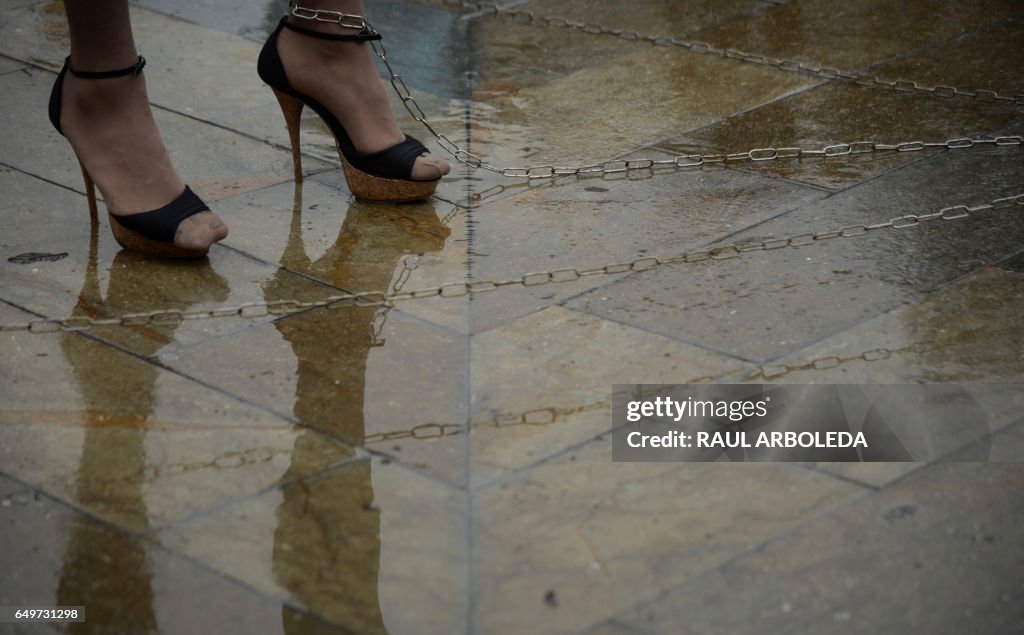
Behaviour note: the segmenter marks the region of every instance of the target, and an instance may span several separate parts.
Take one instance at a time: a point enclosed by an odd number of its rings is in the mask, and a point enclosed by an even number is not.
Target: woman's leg
[[[104,79],[82,79],[68,73],[64,80],[60,127],[101,192],[110,212],[122,216],[159,209],[183,193],[184,185],[171,163],[152,115],[143,74]],[[132,34],[127,0],[96,2],[84,0],[65,0],[71,43],[71,65],[77,71],[108,71],[132,66],[138,57]],[[211,212],[203,212],[189,217],[180,223],[174,242],[184,248],[202,248],[227,236],[227,227],[217,215]]]
[[[289,81],[295,89],[314,98],[330,110],[339,120],[357,148],[365,153],[379,151],[401,142],[405,138],[391,111],[386,91],[373,62],[373,52],[369,44],[323,40],[302,35],[286,29],[280,33],[278,47]],[[450,165],[439,157],[428,154],[417,159],[412,174],[413,180],[432,180],[450,172]],[[302,7],[314,10],[329,10],[362,16],[366,15],[362,0],[299,0]],[[353,28],[345,28],[335,24],[305,20],[289,15],[289,21],[303,28],[331,33],[358,32]]]

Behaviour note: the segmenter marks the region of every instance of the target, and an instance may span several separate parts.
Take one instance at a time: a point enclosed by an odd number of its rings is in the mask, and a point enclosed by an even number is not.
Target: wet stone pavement
[[[158,122],[181,174],[229,223],[232,235],[200,262],[167,262],[119,250],[104,219],[91,228],[75,158],[46,119],[45,99],[69,45],[60,2],[0,0],[0,211],[0,326],[69,317],[68,327],[131,314],[171,311],[169,316],[46,333],[4,329],[0,342],[0,605],[87,606],[87,621],[66,630],[103,633],[685,634],[750,633],[1024,633],[1024,227],[1024,153],[1024,5],[1019,1],[738,0],[544,1],[507,3],[535,21],[438,0],[368,2],[398,73],[439,132],[494,166],[606,165],[606,172],[526,180],[458,165],[430,201],[406,205],[363,205],[349,194],[330,135],[316,118],[303,119],[305,181],[296,185],[280,110],[254,72],[258,48],[283,11],[283,2],[134,1],[133,18]],[[949,442],[944,460],[926,463],[612,463],[609,400],[613,383],[963,383],[988,400],[987,422],[972,434]],[[449,284],[445,296],[323,308],[331,296],[376,291],[397,294]],[[173,313],[245,306],[245,315],[178,321]],[[392,98],[404,129],[442,150]],[[0,624],[2,633],[62,632],[63,626]],[[625,37],[589,32],[566,19],[625,30]],[[628,32],[666,37],[656,46]]]

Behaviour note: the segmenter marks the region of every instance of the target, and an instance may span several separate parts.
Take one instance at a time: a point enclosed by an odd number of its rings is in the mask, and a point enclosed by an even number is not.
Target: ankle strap
[[[71,65],[70,56],[65,59],[65,66],[69,72],[76,77],[84,79],[100,79],[113,78],[128,75],[138,75],[143,69],[146,63],[144,57],[139,55],[137,62],[132,66],[111,71],[101,71],[97,72],[83,71],[78,71]]]
[[[288,17],[283,17],[281,23],[284,27],[301,34],[320,39],[335,41],[346,41],[363,42],[373,40],[382,40],[381,34],[374,30],[365,30],[352,34],[339,34],[327,33],[304,28],[288,22]],[[367,25],[368,28],[372,28]]]

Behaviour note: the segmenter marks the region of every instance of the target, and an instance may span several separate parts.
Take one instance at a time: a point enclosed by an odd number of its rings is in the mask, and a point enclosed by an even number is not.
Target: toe
[[[203,250],[208,249],[211,244],[223,240],[228,234],[228,227],[216,213],[210,212],[203,212],[189,217],[180,223],[174,241],[176,245],[188,249]]]
[[[439,179],[450,172],[451,168],[450,164],[433,154],[424,154],[417,158],[412,171],[411,178],[414,180],[419,180],[426,181]]]

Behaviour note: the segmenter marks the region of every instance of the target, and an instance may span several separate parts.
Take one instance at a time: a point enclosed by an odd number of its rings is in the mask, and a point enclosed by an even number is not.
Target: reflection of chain
[[[943,349],[952,343],[944,341],[919,342],[896,348],[878,347],[852,355],[829,355],[798,363],[761,365],[739,373],[714,376],[704,376],[685,382],[689,384],[712,383],[724,380],[731,383],[729,377],[737,377],[736,382],[770,382],[794,372],[809,370],[829,370],[854,361],[871,363],[887,360],[895,356],[911,353],[918,354]],[[471,428],[482,427],[505,428],[517,426],[547,426],[576,414],[609,408],[612,400],[605,400],[575,407],[554,407],[536,408],[516,414],[502,413],[470,424]],[[369,435],[365,439],[366,445],[401,439],[426,440],[458,435],[465,431],[466,426],[458,424],[423,423],[409,429]],[[660,394],[665,386],[645,386],[641,394],[632,397],[639,398]]]
[[[419,256],[414,254],[406,254],[401,260],[401,264],[402,268],[395,282],[391,287],[389,291],[389,296],[401,291],[410,278],[413,272],[419,265]],[[385,340],[382,336],[390,311],[390,307],[385,306],[381,311],[378,311],[371,326],[372,347],[377,347],[385,345]]]
[[[902,215],[873,225],[855,224],[818,232],[810,232],[783,237],[730,243],[692,251],[669,257],[646,257],[589,268],[572,267],[524,274],[518,277],[501,280],[478,280],[455,282],[433,287],[400,292],[372,291],[334,295],[315,301],[281,300],[248,303],[231,307],[181,310],[171,309],[129,314],[118,317],[94,319],[86,316],[72,316],[61,319],[41,319],[15,324],[0,324],[0,332],[23,331],[38,333],[85,330],[99,326],[157,326],[176,325],[188,320],[231,317],[260,318],[269,315],[285,315],[316,308],[338,309],[348,307],[393,306],[394,302],[430,298],[457,298],[495,291],[504,287],[532,287],[550,284],[572,282],[591,276],[614,275],[644,271],[672,264],[686,264],[735,258],[747,252],[803,247],[830,239],[855,237],[883,229],[900,230],[939,220],[950,221],[965,219],[977,212],[1024,206],[1024,193],[973,206],[961,205],[947,207],[931,213]]]
[[[893,356],[908,353],[921,353],[939,349],[945,347],[947,343],[937,342],[917,343],[893,349],[879,347],[857,354],[844,356],[838,355],[830,355],[799,363],[791,364],[782,363],[773,365],[763,365],[743,376],[743,381],[749,381],[755,379],[770,381],[797,371],[812,370],[828,370],[853,361],[874,362],[886,360]]]
[[[627,40],[648,42],[655,45],[680,48],[696,53],[718,56],[814,76],[829,80],[843,80],[862,85],[872,85],[900,92],[921,92],[943,98],[968,97],[981,101],[1024,105],[1024,95],[1006,96],[990,90],[967,90],[945,85],[929,86],[903,79],[887,80],[868,74],[851,72],[790,59],[778,59],[730,48],[717,48],[706,43],[652,35],[584,23],[555,16],[537,16],[532,11],[501,7],[495,4],[471,2],[467,0],[443,0],[444,4],[553,28],[575,29],[585,33],[612,36]],[[405,83],[390,65],[386,49],[380,41],[371,41],[374,52],[386,67],[392,87],[413,119],[425,127],[441,147],[457,161],[476,169],[484,169],[507,177],[545,179],[565,175],[607,174],[642,169],[692,167],[713,161],[697,155],[657,160],[651,159],[615,160],[583,166],[565,167],[546,165],[503,167],[491,165],[478,156],[454,143],[450,138],[435,129]],[[761,148],[734,155],[712,155],[715,161],[759,161],[806,156],[813,152],[819,156],[833,156],[851,153],[850,146],[861,146],[860,152],[921,150],[927,147],[971,147],[967,145],[950,146],[949,143],[965,143],[971,140],[954,139],[942,144],[928,144],[918,141],[892,145],[864,142],[834,145],[830,148],[846,148],[831,155],[820,151],[802,151],[797,148]]]
[[[516,414],[503,413],[469,424],[469,428],[489,427],[494,428],[508,428],[518,426],[547,426],[573,415],[608,408],[611,403],[606,400],[585,405],[568,408],[553,407],[535,408]],[[436,439],[465,433],[467,426],[460,424],[423,423],[406,430],[391,431],[366,436],[363,443],[367,445],[409,438],[419,440]]]
[[[289,454],[292,450],[274,450],[267,448],[253,448],[240,451],[228,452],[208,461],[170,464],[151,466],[146,467],[146,476],[147,480],[195,471],[202,469],[232,469],[260,463],[266,463],[280,455]]]

